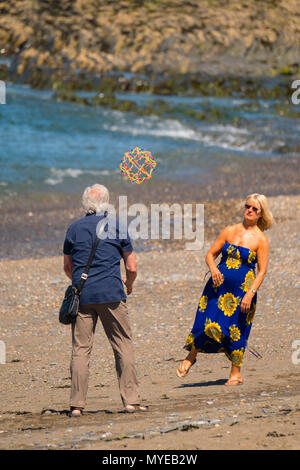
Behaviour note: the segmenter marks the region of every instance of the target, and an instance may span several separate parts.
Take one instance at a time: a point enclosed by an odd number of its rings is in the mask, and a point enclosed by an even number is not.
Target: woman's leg
[[[243,383],[243,378],[242,378],[240,370],[241,370],[241,367],[239,366],[232,365],[229,378],[225,385],[229,386],[230,385],[239,385]]]
[[[185,359],[180,365],[177,370],[177,374],[178,376],[183,378],[188,372],[194,363],[195,363],[197,354],[197,350],[193,347],[186,358]]]

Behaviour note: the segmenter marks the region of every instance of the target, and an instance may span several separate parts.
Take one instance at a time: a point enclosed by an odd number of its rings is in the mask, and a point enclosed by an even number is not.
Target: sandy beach
[[[0,294],[0,450],[95,450],[99,451],[174,450],[300,450],[300,276],[300,225],[299,54],[300,20],[296,0],[201,1],[165,0],[85,0],[37,1],[21,0],[14,2],[0,2],[0,185]],[[68,225],[85,215],[80,203],[84,188],[97,183],[105,185],[118,212],[119,196],[127,195],[127,205],[144,204],[150,216],[152,204],[204,205],[204,248],[189,252],[185,240],[164,239],[133,240],[139,274],[127,302],[135,348],[136,364],[142,400],[147,412],[125,413],[121,402],[112,350],[99,321],[91,358],[87,406],[79,420],[68,417],[70,392],[71,327],[59,324],[58,313],[69,281],[63,270],[63,243]],[[184,379],[179,379],[175,370],[187,354],[183,347],[193,325],[199,300],[208,279],[205,253],[225,226],[242,222],[245,198],[252,193],[266,194],[276,223],[267,233],[270,243],[268,272],[259,290],[256,312],[242,368],[243,385],[226,387],[231,364],[224,354],[199,354],[195,365]],[[124,178],[120,166],[129,149],[138,146],[148,151],[157,163],[133,161],[135,169],[152,172],[140,186]],[[171,216],[171,234],[176,223]]]
[[[62,256],[43,256],[1,260],[0,265],[4,276],[1,285],[2,300],[0,310],[0,339],[6,343],[6,364],[0,364],[0,449],[96,449],[100,450],[159,449],[299,449],[300,421],[300,353],[295,342],[300,341],[299,298],[299,217],[300,195],[274,195],[269,198],[270,206],[277,223],[267,234],[270,241],[270,252],[268,273],[259,291],[257,309],[248,345],[263,355],[263,360],[257,358],[247,350],[242,371],[245,381],[241,387],[224,387],[231,365],[224,355],[199,355],[196,364],[185,379],[180,379],[175,375],[178,364],[186,355],[182,347],[193,323],[196,307],[204,285],[204,277],[207,270],[204,260],[206,251],[213,239],[212,233],[205,231],[205,247],[200,251],[187,251],[181,246],[171,251],[159,245],[150,251],[137,251],[138,274],[133,293],[127,299],[134,339],[137,368],[143,404],[150,406],[145,413],[127,414],[123,412],[119,395],[112,354],[104,333],[98,324],[92,353],[87,408],[82,418],[74,420],[67,417],[70,389],[70,376],[69,367],[71,348],[70,328],[58,323],[58,309],[68,281],[62,270]],[[219,227],[222,223],[239,220],[241,212],[240,199],[226,199],[226,204],[215,209],[215,226]]]
[[[102,176],[100,181],[98,176],[91,177],[87,185],[100,182],[108,187],[111,195],[111,203],[117,208],[120,194],[128,197],[128,206],[137,203],[145,204],[149,210],[151,203],[158,204],[164,203],[171,204],[205,204],[205,240],[212,240],[227,223],[230,216],[230,223],[240,223],[240,212],[232,211],[232,204],[237,204],[250,192],[258,192],[270,196],[299,194],[299,158],[295,156],[269,157],[265,158],[258,156],[238,163],[229,161],[201,179],[197,182],[172,180],[160,178],[154,178],[141,186],[133,184],[121,177],[114,179]],[[0,259],[42,258],[46,256],[56,256],[62,254],[62,245],[67,227],[75,220],[84,216],[81,204],[81,196],[85,186],[79,185],[75,179],[73,194],[56,191],[30,192],[12,198],[0,199],[1,220],[0,229]],[[185,246],[185,242],[180,243],[173,239],[169,242],[159,240],[151,241],[136,240],[135,250],[153,250],[153,248],[165,250]]]

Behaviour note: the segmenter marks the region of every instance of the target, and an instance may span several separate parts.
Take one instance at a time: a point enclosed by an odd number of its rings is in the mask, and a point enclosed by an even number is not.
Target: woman
[[[238,224],[226,227],[221,233],[207,253],[206,260],[211,276],[205,287],[199,303],[193,328],[187,339],[184,348],[190,351],[187,357],[180,365],[176,372],[179,377],[184,377],[195,362],[198,352],[211,353],[224,352],[232,364],[230,375],[225,385],[239,385],[244,382],[240,371],[256,307],[257,291],[262,283],[267,271],[268,257],[268,238],[263,232],[273,225],[273,217],[268,207],[266,196],[255,193],[246,197],[243,222]],[[216,267],[215,260],[222,253],[221,262]],[[257,274],[255,277],[255,266],[256,262],[258,266]]]

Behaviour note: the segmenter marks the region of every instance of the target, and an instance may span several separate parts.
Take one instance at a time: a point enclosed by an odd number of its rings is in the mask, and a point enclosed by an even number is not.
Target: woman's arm
[[[257,259],[258,267],[257,274],[250,289],[248,291],[243,298],[241,305],[241,311],[245,313],[249,311],[251,304],[252,299],[255,294],[251,289],[258,290],[263,281],[267,271],[268,262],[269,242],[267,236],[263,235],[259,242],[257,250]]]
[[[262,283],[267,272],[268,261],[269,243],[267,236],[264,235],[260,241],[257,251],[257,260],[258,264],[257,275],[251,287],[253,289],[257,290],[260,286]]]
[[[227,241],[227,237],[229,229],[229,227],[224,228],[216,240],[208,251],[205,259],[206,263],[210,270],[212,276],[213,284],[217,285],[221,284],[223,280],[223,276],[215,264],[215,260],[219,255],[225,242]]]

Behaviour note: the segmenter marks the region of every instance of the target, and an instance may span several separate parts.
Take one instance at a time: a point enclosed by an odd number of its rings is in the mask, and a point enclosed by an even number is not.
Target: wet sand
[[[0,340],[5,341],[7,351],[6,364],[0,364],[0,449],[87,449],[110,450],[151,449],[299,449],[300,421],[300,358],[295,341],[300,341],[300,325],[298,316],[299,288],[299,217],[300,195],[270,196],[270,206],[278,223],[267,233],[270,241],[270,255],[268,273],[259,291],[257,309],[248,345],[256,349],[265,359],[257,359],[247,350],[242,371],[245,382],[242,386],[228,388],[224,386],[231,365],[223,354],[209,355],[199,354],[197,362],[185,379],[176,377],[176,368],[186,354],[182,347],[193,323],[196,307],[204,285],[204,276],[207,270],[204,260],[206,251],[213,239],[205,234],[204,250],[190,252],[179,247],[171,251],[158,246],[154,250],[137,252],[138,275],[132,295],[127,298],[134,339],[137,369],[143,403],[149,406],[146,413],[125,414],[122,409],[110,346],[100,326],[98,325],[91,359],[88,404],[84,416],[78,419],[70,419],[66,414],[69,405],[70,383],[69,367],[71,347],[70,327],[58,324],[58,309],[68,281],[63,272],[61,256],[37,257],[0,261],[1,271],[5,274],[1,287],[2,300],[0,310]],[[227,198],[225,207],[216,206],[215,224],[238,220],[240,216],[240,200]]]

